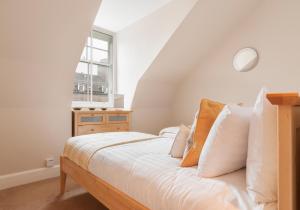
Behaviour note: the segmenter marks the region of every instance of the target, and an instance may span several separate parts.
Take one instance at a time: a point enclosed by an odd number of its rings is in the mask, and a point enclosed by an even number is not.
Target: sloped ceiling
[[[147,70],[140,80],[137,87],[132,105],[133,113],[134,129],[150,132],[156,132],[163,127],[170,125],[169,119],[171,118],[171,109],[173,100],[181,80],[184,80],[185,76],[205,59],[226,37],[230,35],[232,29],[238,25],[257,7],[260,2],[259,0],[250,0],[246,1],[234,0],[223,1],[215,0],[207,1],[203,0],[199,0],[190,13],[175,32]],[[147,118],[147,124],[143,121]]]
[[[0,0],[0,67],[1,71],[0,82],[0,113],[2,122],[0,128],[0,175],[36,168],[44,167],[44,159],[52,155],[57,162],[65,142],[71,135],[71,107],[74,72],[86,39],[91,28],[100,4],[102,0],[28,0],[24,1],[14,0]]]
[[[0,23],[1,27],[0,50],[0,63],[3,73],[0,78],[0,95],[3,100],[0,107],[15,107],[34,106],[39,107],[42,105],[53,106],[67,103],[69,106],[72,93],[72,85],[74,74],[84,43],[92,25],[95,15],[99,7],[101,0],[93,0],[88,3],[83,0],[76,1],[68,0],[53,0],[49,1],[31,0],[26,1],[8,0],[3,0],[0,5]],[[70,86],[64,88],[67,82]]]
[[[263,86],[267,87],[271,92],[299,91],[299,84],[300,73],[299,69],[300,27],[300,1],[290,0],[281,1],[265,0],[261,3],[242,24],[235,28],[232,34],[206,59],[183,80],[178,91],[176,91],[176,99],[172,103],[173,107],[172,122],[177,123],[190,123],[195,112],[198,107],[199,99],[206,97],[226,103],[241,102],[246,106],[253,106],[258,93]],[[233,57],[237,50],[246,46],[250,46],[256,48],[259,54],[259,63],[253,70],[246,73],[241,73],[234,70],[232,63]]]
[[[175,31],[189,13],[197,1],[198,0],[172,0],[171,2],[150,15],[140,20],[134,24],[117,33],[117,40],[118,48],[117,46],[118,56],[117,55],[118,72],[117,76],[118,80],[117,84],[118,94],[125,94],[124,103],[126,108],[130,108],[136,87],[139,80],[148,68]]]

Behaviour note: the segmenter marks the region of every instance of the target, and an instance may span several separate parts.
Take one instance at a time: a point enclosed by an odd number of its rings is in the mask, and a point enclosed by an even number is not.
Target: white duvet
[[[179,166],[180,159],[171,158],[169,153],[174,138],[169,138],[163,137],[145,141],[119,145],[114,146],[101,149],[93,154],[89,161],[88,170],[93,174],[125,193],[140,203],[152,210],[231,210],[265,209],[277,209],[273,206],[256,206],[251,200],[246,191],[246,184],[245,169],[234,172],[224,176],[212,179],[208,179],[197,176],[197,167],[183,168]]]
[[[173,142],[173,138],[156,138],[156,139],[104,148],[96,152],[90,160],[88,170],[92,173],[130,196],[134,199],[150,209],[157,210],[222,210],[275,209],[274,206],[255,206],[248,196],[246,189],[246,184],[245,169],[220,177],[212,179],[207,179],[198,177],[196,167],[183,168],[179,166],[180,159],[171,158],[168,154]]]

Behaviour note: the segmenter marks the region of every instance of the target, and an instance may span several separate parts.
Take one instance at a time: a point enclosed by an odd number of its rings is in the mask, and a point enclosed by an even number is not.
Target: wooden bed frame
[[[271,93],[266,96],[272,104],[278,106],[278,121],[277,119],[278,127],[278,210],[295,210],[299,209],[299,181],[295,178],[300,175],[299,171],[300,167],[296,167],[299,163],[299,148],[300,144],[299,140],[300,134],[300,98],[298,92],[292,93]]]
[[[68,157],[61,156],[60,161],[60,166],[61,170],[60,171],[61,175],[60,176],[61,194],[64,194],[65,190],[66,180],[68,174],[75,182],[76,182],[84,188],[99,201],[104,205],[111,210],[147,210],[147,208],[130,197],[104,181],[87,171],[82,168],[72,161],[67,158]]]
[[[296,203],[298,192],[296,176],[299,174],[297,170],[296,163],[298,163],[298,157],[296,156],[299,145],[296,140],[300,133],[300,121],[300,98],[298,93],[272,93],[267,95],[267,97],[271,103],[278,106],[278,159],[279,157],[278,166],[278,210],[297,210],[298,204]],[[64,195],[67,175],[74,179],[77,183],[83,187],[98,200],[107,207],[112,210],[147,210],[147,208],[124,193],[82,168],[66,157],[61,156],[60,163],[61,173],[60,177],[61,193]]]

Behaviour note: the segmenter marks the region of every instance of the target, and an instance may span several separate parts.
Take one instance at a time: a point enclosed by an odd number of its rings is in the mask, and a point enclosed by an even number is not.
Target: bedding
[[[178,127],[168,127],[163,129],[159,132],[159,136],[166,137],[175,138],[177,134],[178,133],[180,128]]]
[[[200,103],[199,113],[198,116],[196,125],[195,130],[192,137],[192,144],[188,144],[188,147],[181,162],[181,166],[186,167],[194,166],[198,164],[198,161],[204,144],[208,134],[214,122],[218,115],[222,110],[224,106],[224,104],[207,99],[202,99]]]
[[[217,118],[209,133],[200,156],[198,164],[198,168],[199,176],[206,177],[214,177],[229,173],[245,167],[247,158],[248,139],[249,127],[250,118],[252,113],[252,108],[239,106],[237,105],[231,104],[225,106],[222,111]]]
[[[193,138],[196,128],[199,112],[199,109],[198,109],[194,116],[193,122],[191,126],[190,133],[188,137],[186,145],[183,156],[185,156],[191,147],[192,147],[193,143]]]
[[[256,206],[248,196],[246,189],[245,169],[240,170],[217,178],[200,178],[197,174],[197,167],[180,167],[180,159],[173,158],[168,154],[173,143],[173,139],[164,137],[154,137],[156,138],[125,144],[120,144],[100,149],[95,152],[90,159],[87,170],[96,176],[130,196],[137,201],[150,209],[157,210],[246,210],[250,209],[261,210],[273,209],[272,206]],[[72,141],[68,141],[68,144]]]
[[[170,153],[171,157],[176,158],[182,158],[184,153],[188,138],[190,134],[190,128],[184,125],[180,125],[179,131],[178,132],[173,142]]]
[[[250,122],[247,165],[247,185],[250,196],[257,202],[277,202],[277,148],[277,107],[271,104],[266,97],[267,89],[263,88],[258,95],[254,108],[252,118]]]
[[[143,133],[135,132],[108,132],[104,133],[99,133],[87,135],[77,136],[69,139],[65,146],[64,151],[64,155],[70,158],[74,162],[83,168],[87,170],[90,159],[93,155],[98,151],[105,148],[118,145],[125,144],[157,138],[158,136]]]

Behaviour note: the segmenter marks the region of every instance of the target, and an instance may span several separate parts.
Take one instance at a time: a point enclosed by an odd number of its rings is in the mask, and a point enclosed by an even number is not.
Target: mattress
[[[91,158],[88,170],[93,174],[117,188],[150,209],[157,210],[244,210],[253,209],[257,210],[276,209],[275,206],[255,205],[250,199],[246,191],[246,184],[245,169],[243,169],[227,175],[211,179],[203,178],[197,176],[197,168],[193,167],[183,168],[179,166],[180,159],[171,158],[169,154],[170,149],[173,142],[173,138],[159,138],[147,141],[116,146],[104,149],[99,151]]]

